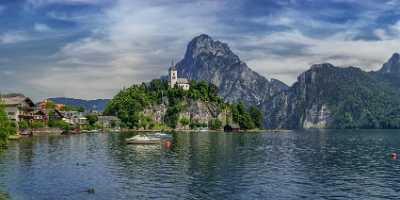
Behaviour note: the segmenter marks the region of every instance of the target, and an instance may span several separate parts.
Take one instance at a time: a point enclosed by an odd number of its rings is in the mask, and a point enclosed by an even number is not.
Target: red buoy
[[[391,154],[391,158],[394,160],[398,159],[397,158],[397,153],[393,152]]]
[[[167,140],[164,142],[164,146],[167,148],[170,148],[172,144],[171,141]]]

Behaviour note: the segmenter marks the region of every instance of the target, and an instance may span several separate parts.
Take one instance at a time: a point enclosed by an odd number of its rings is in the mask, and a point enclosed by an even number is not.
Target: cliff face
[[[215,41],[207,35],[203,34],[195,38],[188,44],[184,59],[177,63],[178,75],[193,80],[204,80],[214,84],[219,87],[219,95],[225,99],[225,101],[232,103],[237,103],[241,101],[248,105],[259,105],[266,100],[270,99],[274,95],[288,88],[284,83],[278,80],[269,80],[250,69],[246,64],[240,60],[238,56],[233,53],[228,46],[228,45],[219,41]]]
[[[190,129],[189,124],[182,123],[182,119],[187,119],[191,122],[194,122],[198,124],[207,125],[213,120],[218,120],[222,123],[220,128],[224,127],[227,123],[231,123],[230,118],[231,114],[230,110],[226,108],[222,109],[214,103],[206,102],[199,100],[186,100],[182,102],[182,107],[181,112],[177,113],[178,117],[178,121],[176,129]],[[167,108],[165,105],[161,104],[162,105],[153,105],[145,109],[142,113],[144,116],[149,117],[155,122],[161,125],[166,116]]]
[[[332,121],[331,112],[327,103],[328,103],[324,98],[325,89],[322,85],[324,80],[323,73],[330,73],[328,72],[322,72],[331,70],[333,66],[329,64],[323,64],[321,65],[313,65],[310,70],[303,73],[298,77],[298,81],[291,87],[287,90],[273,97],[271,101],[264,102],[263,107],[264,113],[266,113],[265,123],[268,128],[287,128],[291,129],[304,128],[327,128]]]

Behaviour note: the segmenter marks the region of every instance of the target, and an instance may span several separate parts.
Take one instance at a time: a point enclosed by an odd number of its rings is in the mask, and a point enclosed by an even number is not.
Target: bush
[[[56,128],[60,128],[64,130],[65,131],[71,130],[70,129],[70,128],[69,124],[61,120],[50,120],[48,124],[50,126],[48,127]]]
[[[29,122],[25,120],[23,120],[19,122],[18,121],[18,125],[20,129],[28,129],[29,127]]]
[[[208,126],[207,123],[193,122],[191,122],[189,126],[190,126],[191,129],[200,128],[204,128]]]
[[[142,114],[140,117],[139,124],[139,128],[148,129],[152,129],[155,125],[155,124],[152,118],[148,116],[144,116]]]
[[[46,126],[44,122],[40,121],[33,121],[32,124],[32,128],[36,128],[34,129],[41,128],[45,128]]]
[[[208,127],[213,130],[217,130],[222,128],[222,122],[218,119],[213,119],[209,121],[209,123]]]
[[[166,124],[170,127],[172,128],[176,128],[176,127],[179,117],[178,115],[181,110],[179,105],[175,105],[173,106],[168,108],[166,112],[165,119]]]
[[[89,124],[89,125],[94,126],[95,124],[98,120],[98,119],[97,115],[89,114],[91,115],[87,115],[84,117],[86,117]]]
[[[183,116],[180,120],[180,124],[183,126],[186,126],[190,124],[190,120],[188,118],[184,117]]]

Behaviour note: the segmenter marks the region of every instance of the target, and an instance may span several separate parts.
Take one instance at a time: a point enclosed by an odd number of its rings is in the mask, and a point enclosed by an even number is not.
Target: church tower
[[[170,87],[173,88],[177,83],[178,79],[177,74],[177,70],[175,65],[172,61],[171,66],[169,69],[169,79]]]

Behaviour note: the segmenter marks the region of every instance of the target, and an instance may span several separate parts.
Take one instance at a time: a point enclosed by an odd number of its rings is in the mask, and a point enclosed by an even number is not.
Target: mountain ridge
[[[106,106],[110,99],[100,99],[88,100],[75,98],[63,97],[53,97],[51,98],[47,98],[49,99],[56,103],[58,103],[76,107],[81,107],[86,108],[84,109],[88,111],[91,110],[96,110],[102,112]]]

